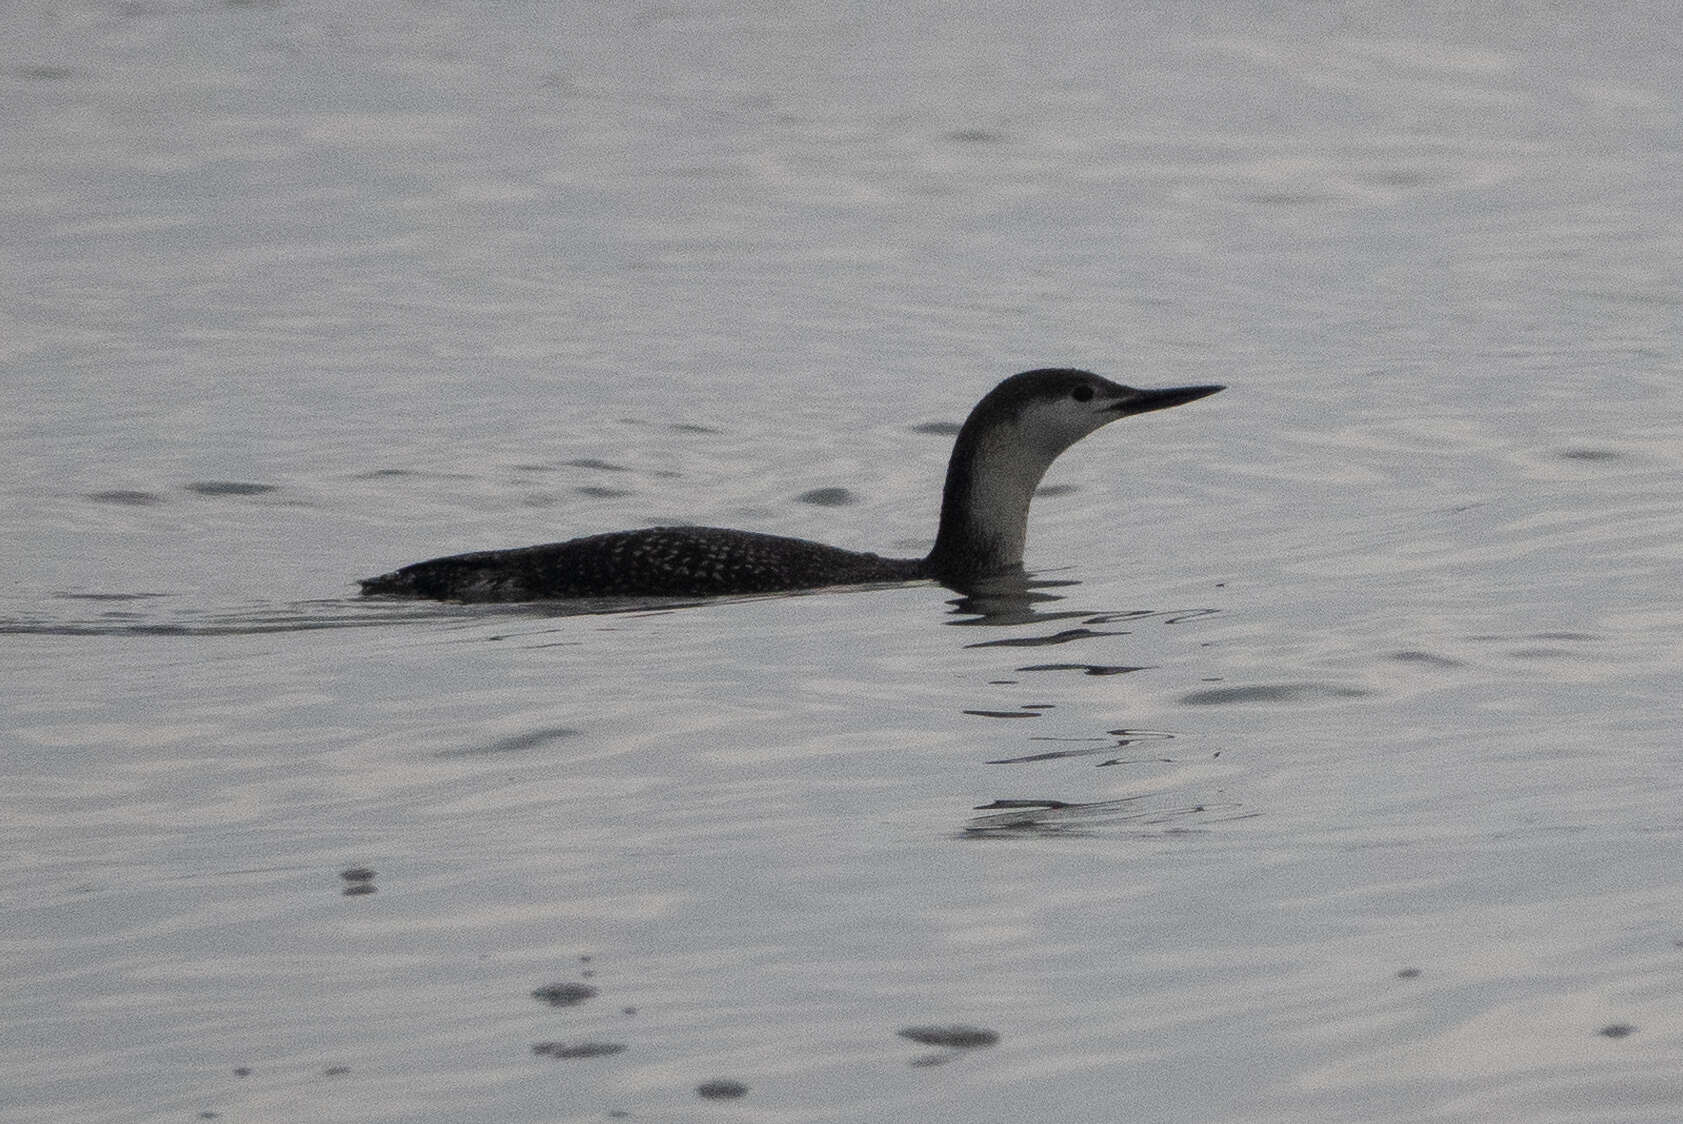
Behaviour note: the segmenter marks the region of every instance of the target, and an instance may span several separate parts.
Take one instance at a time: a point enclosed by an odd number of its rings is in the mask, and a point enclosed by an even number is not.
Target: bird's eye
[[[1082,384],[1073,388],[1071,392],[1071,397],[1078,402],[1086,402],[1092,399],[1094,395],[1094,389],[1090,385]]]

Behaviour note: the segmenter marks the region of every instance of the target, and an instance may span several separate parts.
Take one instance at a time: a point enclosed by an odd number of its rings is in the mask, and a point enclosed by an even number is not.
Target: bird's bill
[[[1173,388],[1145,389],[1129,388],[1129,394],[1118,400],[1112,408],[1120,415],[1126,416],[1174,407],[1208,396],[1225,389],[1223,385],[1208,384]]]

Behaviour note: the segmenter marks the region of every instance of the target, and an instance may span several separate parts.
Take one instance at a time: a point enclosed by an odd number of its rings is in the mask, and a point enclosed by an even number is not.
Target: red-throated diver
[[[1184,404],[1224,389],[1217,385],[1141,390],[1120,385],[1083,370],[1047,367],[1007,377],[975,406],[958,434],[948,466],[937,538],[926,558],[898,559],[845,550],[806,540],[721,528],[676,526],[614,532],[530,547],[459,554],[416,563],[360,583],[364,594],[467,601],[524,601],[556,598],[725,595],[797,590],[839,585],[933,579],[962,590],[983,578],[1020,569],[1031,497],[1052,460],[1077,441],[1117,418]]]

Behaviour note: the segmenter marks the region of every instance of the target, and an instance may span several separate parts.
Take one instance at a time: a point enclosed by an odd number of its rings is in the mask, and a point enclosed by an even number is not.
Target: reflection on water
[[[340,871],[339,876],[343,884],[341,892],[344,896],[361,896],[377,893],[377,887],[373,884],[377,873],[370,867],[351,867]]]
[[[573,1059],[596,1058],[610,1056],[623,1052],[628,1048],[627,1044],[589,1041],[570,1043],[550,1041],[534,1043],[531,1049],[534,1056],[562,1059]]]
[[[935,1052],[916,1056],[907,1063],[916,1068],[947,1064],[969,1052],[997,1045],[1001,1036],[997,1031],[987,1028],[964,1025],[946,1026],[915,1026],[903,1028],[896,1032],[898,1036],[923,1045],[941,1047]]]
[[[992,577],[983,586],[949,602],[956,619],[946,623],[967,627],[1001,627],[1034,626],[1078,619],[1084,626],[1143,621],[1156,617],[1166,624],[1178,624],[1218,614],[1215,608],[1179,610],[1103,610],[1047,607],[1069,599],[1069,592],[1083,584],[1075,579],[1047,579],[1023,572]],[[1107,630],[1079,627],[974,642],[965,646],[971,648],[1052,646],[1088,640],[1129,635],[1126,630]],[[1017,668],[1021,671],[1079,670],[1090,675],[1115,675],[1144,668],[1115,665],[1047,663]]]
[[[1073,628],[1039,635],[1003,638],[974,643],[966,646],[972,648],[1018,647],[1034,647],[1051,646],[1099,638],[1127,635],[1120,631],[1097,631],[1085,628]],[[1040,615],[1036,619],[1048,619],[1048,615]],[[1083,615],[1077,613],[1070,616]]]
[[[1236,803],[1177,804],[1165,796],[1153,794],[1081,803],[1035,799],[1001,799],[975,809],[993,814],[974,817],[962,828],[964,837],[993,839],[1029,835],[1089,836],[1111,832],[1124,825],[1130,833],[1174,835],[1202,829],[1201,825],[1247,819],[1257,815]]]
[[[1364,689],[1335,684],[1317,683],[1298,683],[1294,684],[1264,684],[1206,689],[1187,693],[1179,700],[1185,705],[1199,706],[1264,702],[1309,702],[1323,700],[1346,700],[1363,698],[1372,693]]]
[[[1041,607],[1064,599],[1063,595],[1047,591],[1080,585],[1078,581],[1066,579],[1051,580],[1020,571],[994,576],[983,580],[950,603],[954,615],[962,618],[948,623],[965,626],[999,626],[1083,615],[1078,612],[1045,613]]]
[[[1078,671],[1091,676],[1110,676],[1151,669],[1149,665],[1132,666],[1067,663],[1048,663],[1021,666],[1015,669],[1019,672],[1052,671]]]
[[[1004,758],[989,759],[986,764],[1022,764],[1108,754],[1133,745],[1173,740],[1175,735],[1170,732],[1118,729],[1101,738],[1072,738],[1030,737],[1031,742],[1081,742],[1081,748],[1051,750]],[[1127,758],[1114,757],[1098,763],[1101,767],[1143,763],[1171,763],[1175,758],[1156,756]]]
[[[552,742],[581,736],[582,731],[576,727],[559,726],[534,729],[497,739],[485,744],[436,751],[435,756],[442,758],[474,757],[510,753],[521,753],[542,747]]]

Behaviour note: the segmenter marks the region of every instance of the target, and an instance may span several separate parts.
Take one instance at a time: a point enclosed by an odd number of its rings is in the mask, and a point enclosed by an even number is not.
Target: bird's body
[[[607,533],[538,546],[462,554],[417,563],[362,583],[364,593],[466,601],[523,601],[553,598],[742,595],[838,585],[917,580],[931,576],[925,559],[891,559],[795,538],[713,527],[670,526]]]
[[[933,578],[958,589],[1021,566],[1030,500],[1048,466],[1068,446],[1116,418],[1182,404],[1223,389],[1217,385],[1138,391],[1076,369],[1033,370],[1008,378],[981,400],[960,430],[949,464],[936,543],[927,558],[898,559],[851,551],[806,540],[721,528],[676,526],[614,532],[530,547],[459,554],[417,563],[360,583],[364,594],[467,601],[524,601],[560,598],[682,597],[748,594]]]

